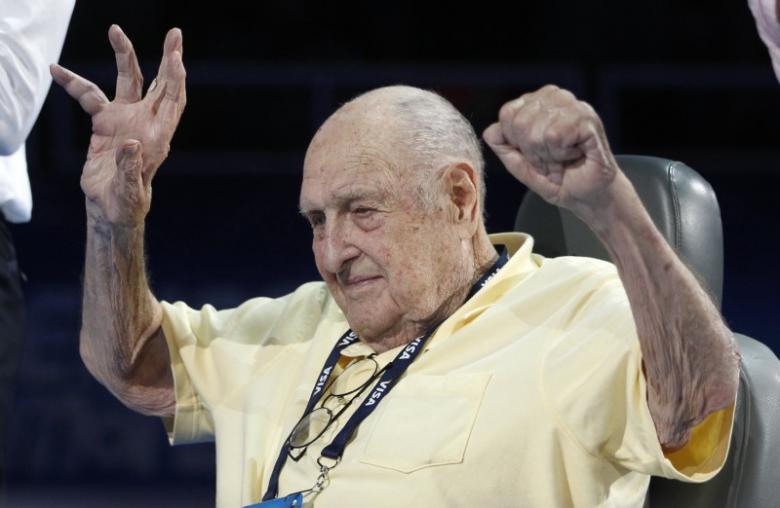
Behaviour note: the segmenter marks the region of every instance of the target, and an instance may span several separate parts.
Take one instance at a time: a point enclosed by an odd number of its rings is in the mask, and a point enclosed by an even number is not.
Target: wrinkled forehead
[[[406,157],[396,141],[392,126],[353,115],[333,115],[320,129],[315,135],[310,144],[305,157],[301,190],[301,209],[310,205],[321,206],[317,202],[327,198],[337,190],[347,187],[383,189],[387,191],[395,189],[401,182],[401,175],[407,165]]]

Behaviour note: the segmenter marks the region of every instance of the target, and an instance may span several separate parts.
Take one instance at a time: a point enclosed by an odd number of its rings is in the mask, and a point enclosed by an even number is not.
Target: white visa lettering
[[[492,274],[483,281],[480,286],[481,288],[485,287],[490,280],[492,280],[498,272],[495,272]]]
[[[387,380],[379,383],[365,403],[366,406],[371,406],[376,404],[377,400],[382,396],[391,380]]]
[[[350,332],[345,338],[340,341],[338,345],[341,346],[345,346],[349,344],[356,339],[356,336],[354,332]]]
[[[415,351],[420,344],[422,337],[418,337],[418,338],[408,344],[401,354],[400,359],[405,360],[411,358],[411,354]]]
[[[321,391],[329,376],[333,368],[331,365],[323,370],[315,386],[314,395],[316,395]]]

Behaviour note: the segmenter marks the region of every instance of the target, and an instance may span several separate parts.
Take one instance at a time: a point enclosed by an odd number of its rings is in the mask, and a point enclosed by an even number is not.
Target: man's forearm
[[[729,406],[737,394],[739,361],[732,335],[709,296],[690,271],[681,261],[654,225],[631,185],[622,173],[618,173],[614,185],[617,190],[613,201],[598,213],[583,216],[607,249],[618,270],[629,299],[639,338],[648,387],[648,402],[661,444],[669,448],[681,447],[688,439],[691,428],[712,412]]]
[[[160,305],[150,292],[145,272],[143,226],[131,227],[112,226],[90,211],[88,204],[87,239],[80,351],[85,364],[94,376],[128,406],[142,413],[160,415],[171,414],[174,403],[172,383],[167,346],[160,327],[161,317]]]

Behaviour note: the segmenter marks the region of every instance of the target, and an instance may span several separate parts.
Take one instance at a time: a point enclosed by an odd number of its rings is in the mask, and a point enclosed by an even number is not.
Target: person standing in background
[[[768,49],[776,76],[780,81],[780,0],[748,0],[749,7],[755,19],[760,38],[766,45]]]
[[[4,484],[5,466],[2,451],[15,375],[17,370],[24,331],[24,313],[20,271],[8,223],[26,223],[31,219],[32,201],[26,161],[25,142],[38,116],[52,81],[48,66],[59,59],[75,0],[0,0],[0,212],[0,316],[0,479]]]

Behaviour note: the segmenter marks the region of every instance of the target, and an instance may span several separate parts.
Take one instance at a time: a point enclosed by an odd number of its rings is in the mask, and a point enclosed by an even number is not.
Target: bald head
[[[480,209],[484,210],[485,191],[484,178],[484,162],[479,141],[471,125],[447,100],[435,93],[410,86],[397,85],[375,89],[358,96],[342,106],[327,120],[313,140],[309,152],[317,143],[318,137],[335,124],[352,132],[352,141],[364,144],[369,151],[379,152],[387,150],[390,160],[385,159],[388,169],[398,174],[405,170],[410,172],[403,176],[415,178],[418,193],[425,204],[433,203],[437,190],[434,185],[437,181],[435,172],[448,164],[465,162],[474,169],[477,179],[476,183],[479,193]]]

